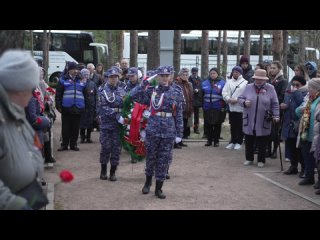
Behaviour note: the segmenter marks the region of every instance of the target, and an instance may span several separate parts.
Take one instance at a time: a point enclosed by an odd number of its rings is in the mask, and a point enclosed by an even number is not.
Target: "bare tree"
[[[228,53],[227,38],[227,30],[223,30],[223,41],[222,45],[223,51],[223,60],[222,75],[225,79],[226,78],[227,70],[227,64],[228,60],[227,57]]]
[[[299,33],[299,49],[298,62],[300,63],[304,63],[305,59],[305,32],[304,30],[300,30]]]
[[[201,58],[201,76],[203,79],[206,75],[207,77],[208,71],[210,69],[208,69],[209,47],[209,30],[202,30],[202,41]]]
[[[137,59],[138,55],[138,31],[136,30],[130,30],[130,66],[133,66],[138,67],[138,63]]]
[[[238,33],[238,36],[237,45],[238,43],[237,48],[237,54],[236,63],[237,65],[240,61],[240,58],[241,44],[240,45],[241,41],[241,35],[242,31],[240,29]]]
[[[105,66],[107,69],[111,67],[113,64],[114,66],[114,54],[113,50],[114,48],[112,46],[113,43],[112,38],[112,30],[107,30],[106,33],[107,39],[108,51],[107,66]]]
[[[175,72],[174,76],[177,77],[177,74],[180,68],[181,60],[181,30],[174,30],[174,37],[173,42],[174,46],[173,57],[173,66],[176,71]]]
[[[221,30],[218,31],[218,35],[217,50],[217,67],[218,71],[220,71],[221,63]]]
[[[264,53],[263,55],[264,45],[264,30],[259,30],[260,37],[259,42],[259,63],[262,63],[263,61],[263,57]]]
[[[248,57],[249,59],[249,63],[250,61],[250,40],[251,30],[245,30],[244,33],[244,55]]]
[[[149,30],[148,33],[147,56],[147,69],[149,69],[149,70],[157,68],[160,64],[160,30]]]
[[[287,30],[283,30],[282,35],[283,33],[283,57],[282,61],[283,67],[283,75],[286,77],[284,78],[288,78],[287,66],[288,64],[287,65],[288,47],[288,32]]]
[[[0,30],[0,56],[5,50],[10,49],[18,48],[22,49],[24,46],[24,42],[25,30]]]
[[[273,30],[273,39],[272,48],[273,56],[273,60],[279,60],[281,63],[282,57],[283,45],[282,34],[282,30]]]

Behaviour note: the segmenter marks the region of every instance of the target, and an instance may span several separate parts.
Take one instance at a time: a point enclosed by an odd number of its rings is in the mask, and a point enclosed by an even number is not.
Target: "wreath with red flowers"
[[[135,102],[131,100],[130,94],[125,97],[123,105],[122,117],[127,120],[125,122],[120,129],[120,137],[123,148],[129,153],[131,157],[139,161],[141,161],[145,158],[146,154],[145,143],[145,135],[146,137],[145,128],[146,128],[149,115],[148,106]],[[153,86],[157,84],[155,79],[149,84]]]
[[[126,119],[120,130],[120,136],[123,148],[128,151],[131,157],[139,161],[142,161],[146,155],[146,151],[144,142],[145,138],[145,130],[147,122],[147,118],[143,116],[144,111],[149,107],[147,106],[136,102],[132,102],[130,96],[127,96],[124,100],[124,104],[123,108],[122,117]]]

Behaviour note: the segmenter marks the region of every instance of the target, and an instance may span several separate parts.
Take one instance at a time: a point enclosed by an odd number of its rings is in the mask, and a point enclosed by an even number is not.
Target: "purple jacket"
[[[267,121],[267,111],[271,111],[273,115],[279,117],[279,104],[278,100],[277,95],[274,88],[271,84],[266,83],[260,90],[252,83],[247,85],[242,94],[238,97],[238,101],[241,106],[244,106],[243,117],[243,132],[248,135],[253,135],[253,131],[256,130],[256,136],[265,136],[270,135],[271,131],[271,125],[272,121]],[[251,100],[251,107],[245,107],[243,103],[247,100]]]

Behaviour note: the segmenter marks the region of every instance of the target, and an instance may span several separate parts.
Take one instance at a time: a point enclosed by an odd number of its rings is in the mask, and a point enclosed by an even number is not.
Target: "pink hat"
[[[254,74],[255,75],[251,77],[254,79],[259,79],[268,80],[269,78],[268,79],[266,70],[262,69],[257,69]]]

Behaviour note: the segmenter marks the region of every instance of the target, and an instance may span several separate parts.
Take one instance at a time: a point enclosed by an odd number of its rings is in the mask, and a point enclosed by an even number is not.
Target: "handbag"
[[[49,202],[47,197],[39,183],[36,178],[31,182],[31,183],[16,193],[16,195],[17,195],[26,199],[28,203],[28,204],[32,209],[36,209],[37,210],[42,208],[46,206]]]

